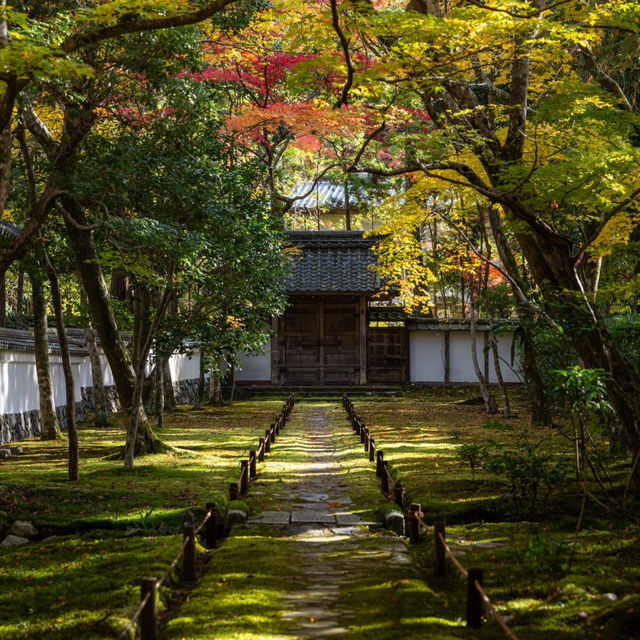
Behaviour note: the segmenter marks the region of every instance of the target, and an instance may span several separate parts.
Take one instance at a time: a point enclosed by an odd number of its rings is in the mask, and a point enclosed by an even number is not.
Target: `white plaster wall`
[[[39,408],[39,398],[35,362],[32,354],[26,353],[0,352],[0,414],[18,413]]]
[[[469,333],[465,331],[457,332],[453,330],[450,334],[450,381],[453,383],[478,383],[473,364],[471,349],[471,342]],[[476,351],[480,368],[484,373],[484,355],[483,351],[484,341],[484,337],[483,332],[477,331]]]
[[[409,335],[410,357],[410,382],[442,382],[444,378],[444,333],[440,331],[412,331]]]
[[[0,351],[0,414],[12,414],[35,410],[39,410],[39,396],[34,353]],[[174,354],[169,361],[174,383],[183,380],[199,378],[199,351],[190,356],[182,354]],[[82,398],[82,388],[92,387],[92,377],[89,357],[72,356],[71,360],[74,378],[74,398],[78,403]],[[50,355],[50,360],[55,402],[55,406],[63,406],[66,402],[65,384],[60,355]],[[101,362],[105,387],[114,385],[113,376],[105,356],[101,353]]]
[[[200,366],[200,355],[198,350],[190,354],[181,354],[177,353],[172,356],[169,361],[169,366],[173,382],[184,380],[198,379],[200,374],[199,368]]]
[[[416,383],[444,383],[444,331],[414,330],[410,332],[410,381]],[[477,384],[478,381],[474,370],[471,351],[470,331],[450,331],[450,383],[462,383]],[[498,348],[502,365],[501,369],[504,380],[508,383],[522,382],[520,375],[520,367],[516,352],[516,359],[512,368],[509,366],[511,362],[511,346],[513,339],[513,332],[508,332],[498,337]],[[480,369],[484,374],[484,331],[478,331],[476,347]],[[493,383],[497,382],[492,354],[489,354],[489,381]]]
[[[239,354],[235,354],[239,362],[235,375],[236,381],[245,382],[271,382],[271,363],[270,340],[264,347],[263,353],[257,355]]]

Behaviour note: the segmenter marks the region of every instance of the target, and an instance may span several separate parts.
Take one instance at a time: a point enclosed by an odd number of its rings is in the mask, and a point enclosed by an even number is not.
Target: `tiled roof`
[[[19,227],[5,220],[0,220],[0,236],[16,237],[19,235],[20,231]]]
[[[344,185],[325,181],[320,181],[316,184],[309,182],[297,185],[289,195],[293,198],[307,193],[306,197],[294,201],[292,209],[345,209],[345,200]],[[356,207],[361,203],[362,197],[361,193],[363,189],[357,188],[353,185],[349,185],[349,202],[352,207]]]
[[[20,330],[5,328],[0,328],[0,352],[4,351],[21,352],[35,352],[35,347],[32,330]],[[70,355],[83,357],[88,355],[84,334],[81,330],[67,329]],[[56,331],[49,328],[48,335],[49,353],[54,354],[60,354],[60,348]]]
[[[379,275],[369,268],[376,260],[371,248],[376,243],[376,238],[364,238],[363,233],[358,231],[336,232],[288,232],[287,237],[291,245],[299,247],[300,253],[293,257],[291,270],[287,283],[286,290],[290,293],[349,293],[372,294],[377,292],[380,287]]]

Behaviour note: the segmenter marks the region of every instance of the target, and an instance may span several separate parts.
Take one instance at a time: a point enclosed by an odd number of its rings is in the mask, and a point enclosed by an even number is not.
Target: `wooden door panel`
[[[390,383],[400,383],[406,381],[408,368],[408,347],[405,328],[392,327],[370,327],[368,333],[367,374],[369,382]]]

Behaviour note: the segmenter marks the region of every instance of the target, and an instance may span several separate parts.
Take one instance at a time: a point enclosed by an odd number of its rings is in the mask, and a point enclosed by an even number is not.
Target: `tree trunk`
[[[205,395],[205,361],[203,352],[200,349],[199,354],[199,375],[198,392],[196,400],[193,407],[194,410],[198,410],[201,409],[201,404],[204,399]]]
[[[501,370],[501,366],[498,347],[498,342],[493,334],[490,338],[490,346],[492,353],[497,382],[502,396],[503,404],[503,414],[505,418],[511,418],[511,407],[506,385],[505,385]]]
[[[133,307],[134,311],[134,322],[132,342],[132,358],[134,369],[141,360],[140,356],[148,334],[150,329],[150,314],[152,299],[151,293],[148,287],[139,285],[135,287]]]
[[[527,387],[531,412],[531,424],[536,425],[550,425],[552,421],[551,405],[544,381],[540,359],[536,343],[536,319],[528,306],[519,302],[520,296],[517,288],[527,295],[527,287],[521,276],[514,254],[505,234],[503,221],[496,206],[488,206],[487,212],[491,230],[503,267],[513,281],[509,283],[511,287],[514,298],[517,302],[516,311],[520,324],[523,352],[523,373]]]
[[[25,275],[24,271],[20,270],[19,272],[18,279],[16,307],[16,319],[15,321],[17,330],[23,328],[24,301],[24,285]]]
[[[170,410],[174,410],[176,407],[176,400],[170,366],[169,358],[162,358],[163,374],[164,395],[165,409]]]
[[[40,412],[42,428],[41,433],[41,440],[54,440],[60,438],[60,426],[56,415],[53,385],[50,366],[48,337],[47,332],[47,318],[45,292],[43,280],[39,274],[31,273],[30,278],[33,297],[35,358],[40,400]]]
[[[486,408],[488,414],[496,414],[498,410],[495,398],[489,391],[486,379],[481,370],[478,362],[477,351],[476,322],[476,317],[473,284],[469,285],[469,292],[470,298],[469,302],[470,320],[470,335],[472,360],[475,373],[478,379],[481,392]]]
[[[209,402],[209,404],[218,405],[222,404],[221,380],[219,374],[212,370],[210,374]]]
[[[85,334],[92,375],[92,381],[94,412],[95,416],[94,421],[95,426],[100,427],[106,426],[107,422],[107,410],[101,361],[94,330],[90,321],[85,329]]]
[[[159,429],[164,427],[165,398],[164,383],[164,374],[163,359],[159,358],[156,359],[155,374],[154,410],[156,421],[156,425]]]
[[[56,326],[61,355],[65,386],[66,412],[67,429],[69,444],[68,471],[68,480],[74,482],[79,480],[79,446],[76,417],[74,392],[75,388],[68,341],[65,326],[57,272],[48,255],[43,252],[42,259],[49,279],[52,299],[56,320]]]
[[[72,249],[75,255],[77,269],[86,294],[93,322],[104,353],[109,363],[122,409],[128,417],[133,407],[136,380],[130,358],[119,334],[99,260],[91,232],[81,228],[65,219],[65,224]],[[156,438],[142,407],[138,428],[140,447],[136,454],[166,450],[165,446]],[[64,206],[78,225],[87,224],[82,211],[73,198],[64,198]]]
[[[0,274],[0,328],[6,328],[6,309],[7,305],[6,290],[6,274]]]
[[[144,343],[142,344],[136,369],[137,373],[135,378],[134,391],[131,410],[129,416],[129,423],[124,453],[124,467],[129,470],[133,468],[136,453],[141,447],[140,441],[146,437],[141,433],[142,419],[146,417],[143,406],[142,397],[145,379],[145,364],[148,358],[152,344],[171,298],[168,285],[162,296]]]
[[[615,412],[618,421],[625,429],[626,443],[634,456],[640,451],[640,384],[635,376],[633,368],[623,355],[587,298],[582,285],[574,268],[570,245],[563,239],[536,228],[525,234],[518,234],[518,239],[535,279],[542,291],[549,312],[563,328],[566,336],[579,355],[585,368],[604,368],[608,373],[604,380],[609,400]],[[633,482],[640,491],[640,468],[636,466]]]

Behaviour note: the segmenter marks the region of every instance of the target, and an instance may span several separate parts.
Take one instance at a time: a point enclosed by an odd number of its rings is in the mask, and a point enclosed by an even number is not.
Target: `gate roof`
[[[361,231],[331,231],[323,232],[311,231],[305,232],[288,232],[287,239],[292,247],[299,247],[299,253],[294,254],[286,288],[288,293],[341,293],[374,294],[380,290],[380,277],[370,268],[377,263],[372,248],[379,236],[364,238]]]

